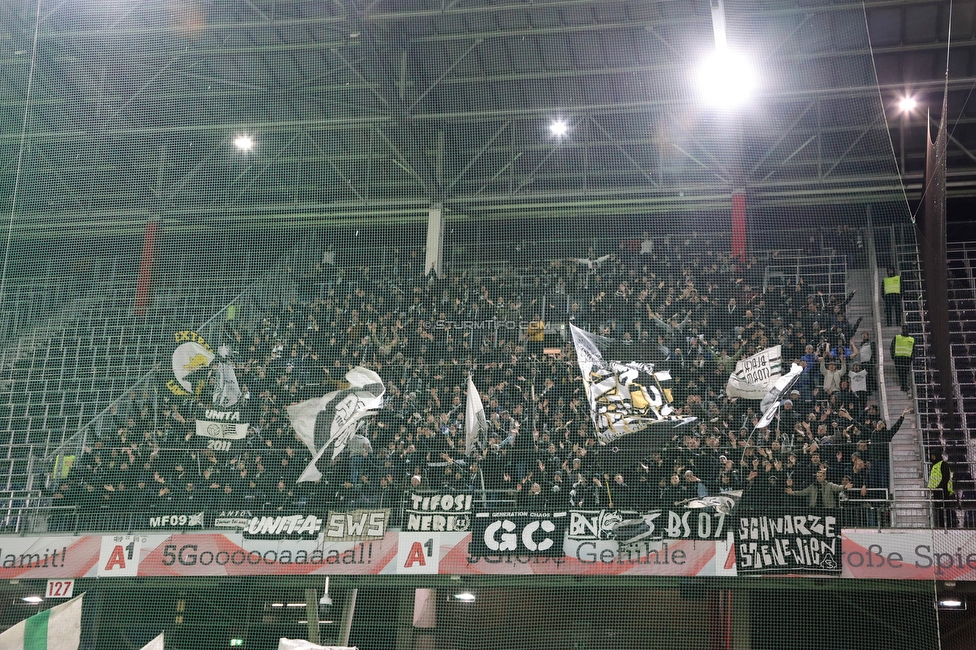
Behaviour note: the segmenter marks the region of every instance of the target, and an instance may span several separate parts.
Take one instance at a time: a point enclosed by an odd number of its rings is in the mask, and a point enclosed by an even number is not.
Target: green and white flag
[[[77,650],[80,643],[82,607],[82,595],[33,616],[15,625],[0,635],[0,648],[7,650]]]
[[[164,650],[164,635],[162,632],[161,634],[144,646],[141,650]]]

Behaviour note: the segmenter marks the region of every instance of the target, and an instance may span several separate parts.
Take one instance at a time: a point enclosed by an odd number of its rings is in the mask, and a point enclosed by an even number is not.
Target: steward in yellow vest
[[[885,314],[886,326],[892,326],[901,324],[902,316],[901,281],[900,274],[897,274],[893,268],[889,268],[886,276],[883,280],[883,294],[885,309]]]
[[[935,515],[935,524],[937,528],[955,528],[955,508],[954,487],[952,477],[952,471],[949,465],[943,460],[938,452],[932,451],[930,457],[932,464],[927,487],[933,491],[933,503]]]
[[[890,349],[894,362],[901,390],[905,392],[910,392],[911,380],[910,376],[914,351],[915,341],[914,337],[910,336],[907,326],[903,326],[901,333],[895,336],[892,340]]]
[[[900,294],[901,285],[900,284],[901,280],[900,275],[886,276],[883,282],[884,294]]]
[[[893,357],[912,357],[913,355],[915,341],[913,337],[901,334],[894,336],[893,345]]]

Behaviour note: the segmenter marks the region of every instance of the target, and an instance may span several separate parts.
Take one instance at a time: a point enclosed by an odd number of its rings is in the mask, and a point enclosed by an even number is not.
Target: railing
[[[151,509],[144,508],[125,510],[106,506],[95,508],[76,504],[62,505],[36,491],[0,492],[0,506],[5,515],[0,521],[0,534],[30,535],[55,532],[72,534],[106,532],[215,530],[240,531],[240,526],[232,526],[222,522],[257,516],[272,516],[297,514],[323,516],[329,511],[338,512],[354,509],[391,509],[390,526],[397,527],[405,525],[414,494],[471,494],[475,510],[509,509],[518,502],[512,490],[444,490],[440,491],[414,491],[399,493],[394,503],[392,495],[371,499],[359,499],[313,504],[307,498],[299,497],[278,505],[253,498],[250,503],[236,504],[174,502],[170,504],[157,504]],[[887,488],[871,488],[866,498],[851,494],[841,496],[839,507],[834,511],[842,525],[849,528],[889,528],[891,503]],[[795,506],[780,508],[770,507],[761,509],[765,513],[793,512],[804,508],[799,501]],[[976,501],[960,502],[960,509],[976,511]],[[639,508],[623,507],[620,512],[641,512]],[[964,512],[960,522],[969,522],[970,518]],[[697,502],[693,500],[687,509],[696,509]]]
[[[815,295],[819,293],[824,296],[841,295],[845,293],[848,262],[846,256],[827,251],[820,255],[813,255],[799,251],[790,251],[785,254],[781,253],[775,257],[766,257],[763,291],[783,286],[790,287],[796,286],[802,280],[804,285],[811,294]]]

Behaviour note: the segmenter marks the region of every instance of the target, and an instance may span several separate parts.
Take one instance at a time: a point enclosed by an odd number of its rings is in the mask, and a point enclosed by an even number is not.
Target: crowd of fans
[[[465,273],[425,274],[416,251],[398,256],[381,272],[369,266],[341,267],[326,263],[296,279],[297,298],[268,305],[254,329],[245,330],[228,320],[220,342],[230,344],[243,398],[235,408],[250,425],[248,436],[226,451],[208,449],[208,439],[195,435],[194,419],[204,414],[199,400],[171,395],[157,402],[147,393],[135,393],[111,412],[112,426],[78,455],[71,469],[52,483],[53,502],[85,511],[180,512],[243,510],[270,512],[312,507],[395,506],[404,490],[489,490],[532,506],[555,508],[678,508],[710,495],[742,490],[741,504],[757,507],[837,507],[839,492],[873,520],[873,500],[882,498],[888,475],[887,443],[902,420],[888,428],[868,399],[876,388],[876,342],[846,316],[851,296],[823,295],[799,283],[763,292],[763,265],[756,258],[740,260],[714,251],[722,245],[699,237],[652,242],[645,233],[643,241],[610,254],[534,264],[519,250],[506,270],[480,277]],[[568,324],[631,343],[636,356],[670,370],[675,409],[698,420],[676,431],[670,445],[623,461],[611,459],[596,439],[569,333]],[[290,426],[286,406],[337,389],[349,369],[359,364],[376,371],[386,383],[385,406],[362,432],[366,438],[332,461],[328,453],[317,465],[324,475],[319,483],[295,483],[312,456]],[[803,365],[803,373],[772,425],[758,430],[759,401],[730,398],[724,388],[737,360],[779,343],[784,361]],[[481,394],[490,430],[471,454],[465,454],[465,390],[470,373]]]

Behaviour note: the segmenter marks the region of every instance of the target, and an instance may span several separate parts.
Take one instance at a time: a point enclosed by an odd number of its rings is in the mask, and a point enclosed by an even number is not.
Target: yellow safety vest
[[[883,281],[884,295],[894,294],[900,294],[900,275],[897,276],[885,277]]]
[[[56,479],[66,479],[75,460],[75,455],[58,455],[55,459],[54,468],[52,472],[52,477]]]
[[[929,489],[937,489],[942,479],[942,468],[944,461],[940,460],[934,464],[931,470],[928,486]],[[954,494],[954,486],[950,469],[950,476],[947,485],[947,492],[950,496]]]
[[[894,344],[894,356],[899,357],[911,357],[915,341],[913,337],[900,335],[895,335]]]

